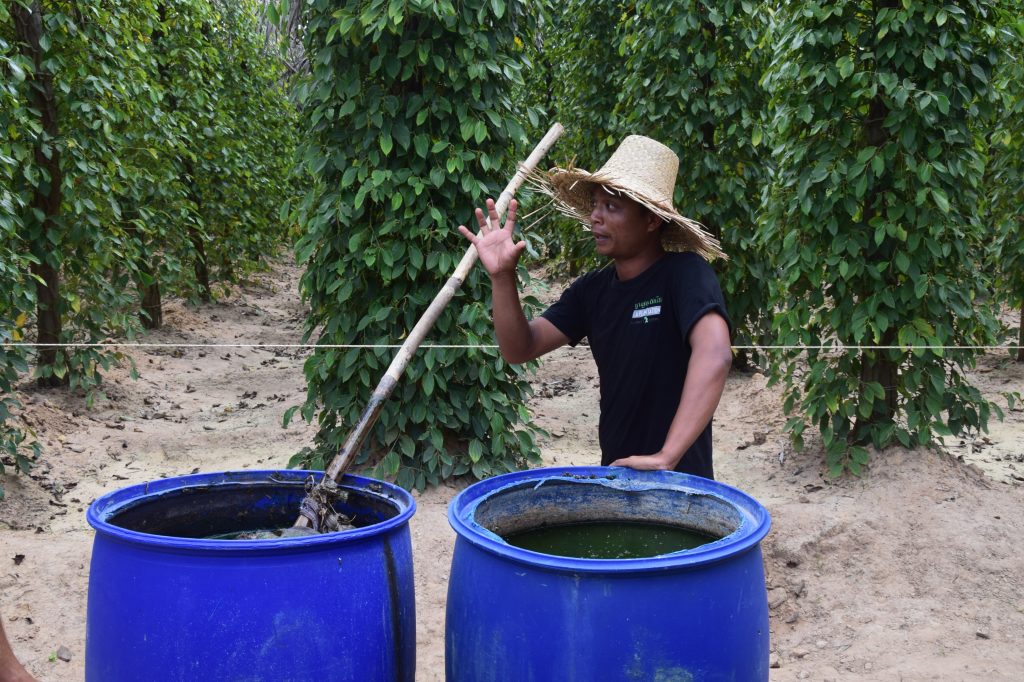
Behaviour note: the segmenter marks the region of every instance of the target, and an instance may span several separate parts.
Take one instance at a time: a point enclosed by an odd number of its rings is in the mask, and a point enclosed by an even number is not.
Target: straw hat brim
[[[666,222],[662,235],[662,247],[668,251],[694,251],[710,261],[716,258],[727,258],[718,241],[698,222],[683,216],[674,209],[670,197],[651,197],[641,188],[633,185],[629,178],[617,177],[576,168],[556,168],[540,174],[533,184],[538,189],[552,198],[556,208],[563,214],[580,222],[589,230],[592,201],[592,191],[595,185],[600,185],[614,194],[621,194],[644,206]]]

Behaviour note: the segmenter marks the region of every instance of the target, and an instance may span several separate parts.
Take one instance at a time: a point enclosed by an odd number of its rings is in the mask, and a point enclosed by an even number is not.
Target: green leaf
[[[401,465],[401,460],[399,454],[392,450],[385,456],[380,465],[383,471],[385,476],[395,476],[398,472]]]
[[[292,406],[287,409],[284,414],[282,420],[282,428],[288,428],[290,422],[296,411],[298,410],[299,406]]]
[[[885,167],[884,157],[880,154],[874,156],[871,162],[873,171],[876,177],[880,177],[884,173]]]
[[[427,159],[429,140],[426,135],[422,134],[417,134],[413,140],[414,146],[417,156]]]
[[[840,76],[845,79],[853,74],[855,67],[852,58],[848,56],[843,56],[837,63],[839,70]]]
[[[483,454],[483,444],[478,440],[474,439],[469,442],[468,451],[470,459],[473,463],[479,462]]]
[[[860,150],[856,159],[857,164],[862,165],[866,164],[877,152],[877,148],[873,146],[868,146]]]
[[[860,199],[864,197],[867,191],[868,176],[865,174],[860,176],[860,177],[854,188],[854,193],[857,198]]]
[[[24,82],[26,79],[26,74],[20,66],[15,60],[8,60],[6,63],[7,67],[10,71],[16,82]]]

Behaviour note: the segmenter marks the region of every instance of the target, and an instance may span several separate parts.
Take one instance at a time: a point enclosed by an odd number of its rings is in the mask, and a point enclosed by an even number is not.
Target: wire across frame
[[[398,349],[402,344],[342,344],[288,343],[159,343],[134,342],[104,342],[41,343],[9,342],[0,343],[0,347],[9,348],[247,348],[324,350],[333,349]],[[839,344],[772,345],[753,344],[730,346],[735,350],[814,350],[840,352],[868,350],[897,350],[901,351],[924,350],[971,350],[994,351],[1003,350],[1012,351],[1019,350],[1022,346],[1010,345],[850,345]],[[497,344],[421,344],[420,349],[497,349]]]

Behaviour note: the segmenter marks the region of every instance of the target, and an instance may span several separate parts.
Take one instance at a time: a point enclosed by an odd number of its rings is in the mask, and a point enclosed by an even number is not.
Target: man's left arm
[[[623,466],[641,470],[673,470],[710,421],[719,403],[732,362],[730,335],[727,321],[716,312],[709,312],[694,325],[689,336],[691,355],[687,368],[687,373],[678,407],[661,450],[655,454],[630,456],[613,461],[610,466]]]

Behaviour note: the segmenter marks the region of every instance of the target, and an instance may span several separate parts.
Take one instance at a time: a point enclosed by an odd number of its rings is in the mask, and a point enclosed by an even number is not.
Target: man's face
[[[622,195],[610,193],[596,184],[592,192],[592,206],[590,215],[591,227],[597,252],[613,259],[632,257],[651,247],[653,243],[660,241],[660,220],[644,206]]]

